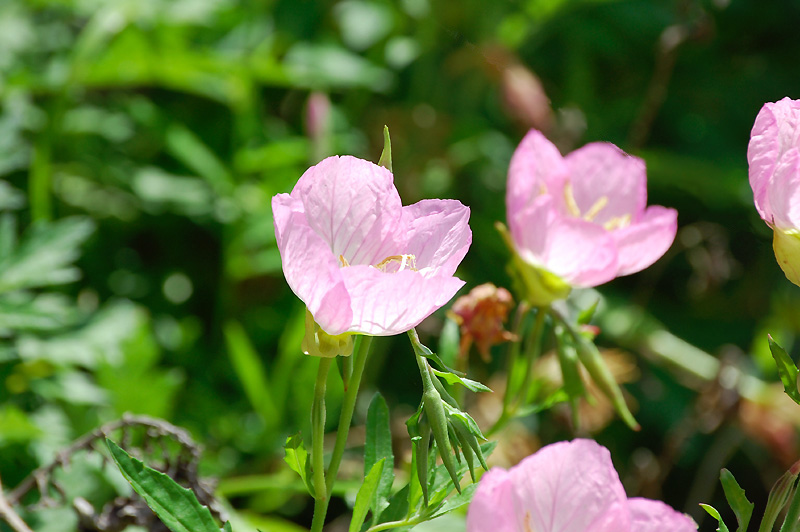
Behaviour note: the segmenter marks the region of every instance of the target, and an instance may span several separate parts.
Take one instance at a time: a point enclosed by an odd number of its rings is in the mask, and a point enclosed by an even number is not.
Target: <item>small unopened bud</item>
[[[519,122],[527,129],[534,128],[546,133],[553,125],[553,114],[550,101],[539,78],[530,70],[519,64],[510,64],[502,72],[502,88],[504,101],[511,117]]]

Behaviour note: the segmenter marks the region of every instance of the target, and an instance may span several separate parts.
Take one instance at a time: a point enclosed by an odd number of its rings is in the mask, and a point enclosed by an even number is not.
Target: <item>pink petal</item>
[[[767,221],[782,230],[800,228],[800,151],[796,148],[791,148],[784,155],[776,167],[770,183],[767,188],[767,199],[772,211],[772,219]]]
[[[678,512],[662,502],[640,498],[630,498],[628,504],[632,518],[632,531],[637,532],[695,532],[699,529],[692,519],[686,515]]]
[[[520,212],[510,223],[512,236],[522,259],[536,266],[540,266],[557,275],[572,285],[578,287],[596,286],[612,280],[616,276],[617,266],[617,254],[614,241],[606,230],[595,224],[579,219],[561,216],[553,208],[553,199],[548,196],[542,196]]]
[[[306,305],[318,324],[329,334],[336,335],[347,331],[351,324],[352,316],[350,301],[337,260],[331,252],[327,244],[308,224],[300,202],[286,194],[277,194],[272,201],[275,231],[284,274],[291,289]]]
[[[469,208],[454,200],[423,200],[413,205],[403,207],[403,222],[400,229],[402,234],[398,236],[398,240],[404,239],[405,243],[401,246],[403,254],[411,254],[415,256],[416,266],[420,271],[424,268],[429,269],[437,275],[453,275],[457,267],[466,254],[472,241],[472,235],[468,224],[470,212]]]
[[[367,161],[348,156],[328,158],[307,170],[299,180],[292,192],[292,196],[301,200],[310,226],[327,244],[334,257],[343,256],[351,264],[375,264],[389,255],[395,254],[392,238],[396,231],[402,214],[400,198],[394,186],[392,174],[384,168]]]
[[[651,265],[665,253],[673,243],[677,230],[677,210],[656,206],[649,206],[638,223],[611,232],[618,249],[618,276],[631,274],[642,270]]]
[[[468,532],[515,532],[519,530],[516,525],[517,520],[514,511],[514,505],[512,499],[512,487],[508,472],[499,468],[493,468],[482,476],[477,489],[468,509],[466,528]]]
[[[568,170],[563,158],[558,150],[541,132],[532,129],[528,132],[514,152],[509,167],[506,197],[507,214],[509,221],[523,208],[540,195],[545,193],[556,194],[561,194]]]
[[[632,216],[635,221],[644,210],[647,198],[645,164],[642,159],[628,155],[612,144],[601,142],[587,144],[564,157],[568,167],[573,197],[582,218],[594,208],[600,208],[591,219],[601,225],[614,218]],[[561,207],[564,214],[571,214],[562,201]]]
[[[767,195],[767,189],[772,175],[778,162],[791,147],[800,147],[800,102],[785,98],[777,102],[765,104],[757,115],[751,134],[747,155],[749,166],[749,181],[754,194],[754,199],[757,210],[765,221],[770,222],[773,215]]]
[[[411,270],[404,270],[393,273],[385,273],[372,266],[357,265],[340,269],[350,298],[353,318],[349,331],[378,336],[386,336],[406,332],[449,301],[464,284],[460,279],[449,276],[438,276],[425,277],[419,272]]]
[[[532,530],[546,532],[627,532],[631,530],[627,500],[621,483],[611,461],[609,451],[592,440],[578,440],[562,442],[546,446],[522,461],[510,471],[518,530]]]

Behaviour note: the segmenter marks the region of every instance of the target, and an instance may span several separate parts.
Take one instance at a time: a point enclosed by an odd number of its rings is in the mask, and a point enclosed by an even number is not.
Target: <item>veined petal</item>
[[[694,532],[698,530],[696,523],[688,516],[678,512],[662,502],[641,498],[630,498],[628,504],[632,518],[632,531],[637,532]]]
[[[336,259],[329,249],[327,244],[308,224],[300,202],[286,194],[277,194],[272,201],[275,231],[285,277],[291,289],[306,305],[316,321],[324,331],[331,335],[337,335],[347,331],[351,324],[352,316],[349,297]]]
[[[627,275],[643,270],[658,260],[669,248],[673,243],[677,230],[677,211],[660,206],[649,206],[639,222],[630,226],[612,231],[611,235],[616,242],[618,253],[618,276]]]
[[[641,159],[627,154],[612,144],[603,142],[589,143],[564,157],[569,170],[572,198],[580,216],[590,216],[592,220],[601,225],[615,218],[631,217],[634,223],[644,210],[647,199],[645,162]],[[560,191],[552,193],[558,198],[562,198],[566,195]],[[562,213],[571,214],[562,203]]]
[[[631,528],[626,496],[621,483],[611,461],[609,451],[592,440],[578,440],[570,442],[561,442],[546,446],[522,461],[510,471],[518,530],[529,530],[549,532],[629,532]]]
[[[540,132],[536,130],[530,130],[522,140],[513,155],[509,167],[506,197],[507,216],[509,221],[522,209],[539,196],[543,194],[561,194],[567,176],[568,170],[563,158],[557,148]]]
[[[470,213],[469,209],[456,200],[424,200],[412,205],[403,207],[403,220],[397,240],[404,240],[403,253],[414,255],[417,269],[430,268],[431,273],[438,275],[453,275],[457,267],[466,254],[472,241],[472,234],[468,224]]]
[[[772,211],[772,219],[767,220],[777,228],[785,230],[790,229],[800,229],[800,150],[791,147],[783,156],[776,166],[771,180],[767,188],[767,199]]]
[[[588,287],[600,285],[613,279],[617,273],[617,255],[616,246],[613,239],[605,229],[593,223],[583,220],[560,215],[554,210],[552,197],[541,197],[524,209],[510,222],[512,235],[522,259],[536,266],[541,266],[560,277],[575,287]]]
[[[308,224],[327,244],[334,257],[341,255],[351,264],[374,264],[389,255],[396,253],[392,239],[400,222],[402,212],[401,201],[393,183],[393,176],[388,170],[367,161],[348,156],[327,158],[303,174],[292,192],[292,196],[302,201]]]
[[[411,270],[404,270],[393,273],[385,273],[372,266],[356,265],[340,269],[350,299],[352,311],[352,324],[349,331],[378,336],[385,336],[403,333],[414,327],[440,307],[447,303],[464,284],[462,280],[449,276],[439,276],[425,277],[419,272]]]
[[[467,517],[467,532],[518,532],[517,524],[512,496],[512,487],[508,471],[498,468],[493,468],[483,475],[469,507]]]
[[[754,202],[759,213],[764,220],[771,224],[773,214],[767,191],[772,176],[778,163],[786,152],[793,147],[800,147],[800,101],[785,98],[777,102],[765,104],[757,115],[751,134],[747,155],[749,166],[749,181],[754,194]]]

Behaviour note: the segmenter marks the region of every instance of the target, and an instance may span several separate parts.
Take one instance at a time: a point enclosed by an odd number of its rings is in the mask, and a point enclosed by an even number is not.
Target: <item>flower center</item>
[[[564,186],[564,198],[567,210],[570,215],[592,222],[597,215],[606,207],[609,201],[607,196],[600,197],[595,202],[586,212],[582,214],[575,199],[573,189],[571,182],[566,182]],[[631,214],[624,214],[626,215],[613,217],[601,225],[609,231],[626,227],[631,224]]]
[[[400,255],[394,255],[387,257],[379,262],[375,265],[369,265],[374,268],[375,268],[384,273],[396,273],[408,269],[408,270],[417,271],[416,262],[416,257],[412,254],[404,254]],[[348,267],[350,265],[346,258],[340,254],[339,259],[342,267]]]

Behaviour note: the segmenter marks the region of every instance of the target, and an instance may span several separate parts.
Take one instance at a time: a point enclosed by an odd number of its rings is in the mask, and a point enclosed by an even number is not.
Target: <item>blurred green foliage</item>
[[[796,73],[798,1],[785,0],[778,9],[751,0],[528,0],[437,2],[426,0],[260,0],[4,0],[0,5],[0,475],[9,488],[79,435],[125,412],[156,415],[188,428],[206,447],[202,472],[223,477],[220,493],[244,478],[255,488],[228,491],[241,514],[266,530],[295,530],[310,519],[301,481],[282,472],[282,445],[287,435],[307,431],[316,364],[300,354],[304,310],[283,281],[271,220],[270,197],[289,190],[307,167],[329,154],[351,154],[375,161],[380,155],[384,123],[391,129],[396,183],[406,204],[431,196],[457,198],[471,207],[474,244],[459,273],[471,286],[488,281],[507,286],[506,252],[492,225],[504,217],[504,177],[512,151],[528,127],[544,127],[565,152],[588,141],[607,140],[647,160],[651,202],[679,208],[681,229],[671,252],[651,269],[601,288],[611,308],[631,301],[691,343],[768,380],[778,380],[765,335],[770,331],[791,355],[800,323],[797,288],[785,281],[771,254],[768,230],[752,207],[745,156],[752,121],[763,102],[800,94]],[[699,518],[694,497],[722,499],[716,484],[719,467],[728,463],[758,502],[798,448],[796,416],[772,412],[762,427],[747,426],[727,409],[715,425],[703,417],[708,398],[668,371],[638,358],[639,378],[627,388],[637,400],[643,431],[634,435],[615,422],[596,437],[611,449],[632,495],[659,496]],[[366,391],[379,387],[393,411],[409,416],[420,395],[411,348],[401,339],[380,339],[367,371]],[[528,420],[543,441],[570,434],[554,415],[549,424]],[[331,376],[328,420],[334,423],[342,385]],[[422,336],[439,336],[441,313],[419,328]],[[480,377],[504,365],[499,355],[488,368],[476,359],[473,371]],[[686,443],[667,462],[656,461],[679,440]],[[697,469],[715,451],[717,468]],[[41,530],[69,530],[53,518]],[[92,486],[110,484],[98,475]]]

